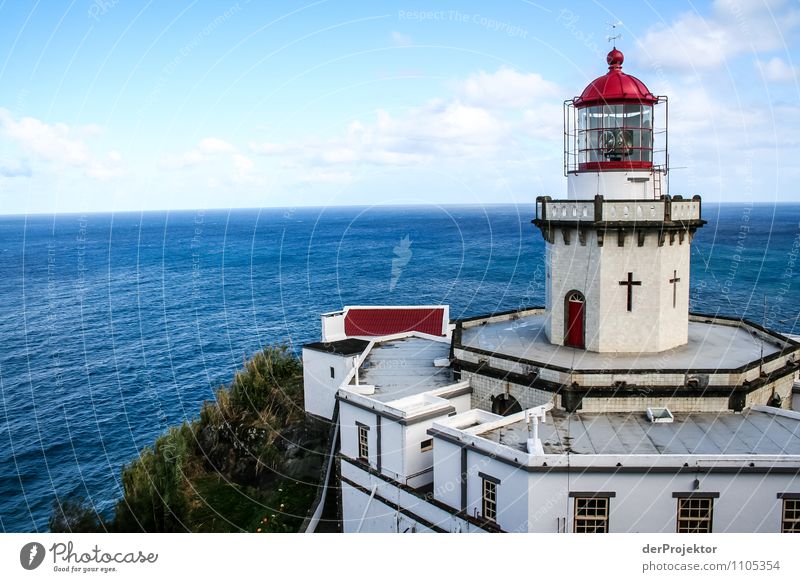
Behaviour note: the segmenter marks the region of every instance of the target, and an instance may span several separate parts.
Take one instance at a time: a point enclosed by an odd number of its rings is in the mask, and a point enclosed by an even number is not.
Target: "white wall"
[[[384,416],[380,420],[381,443],[380,458],[380,473],[403,484],[413,487],[420,487],[433,482],[433,471],[423,471],[432,467],[434,462],[433,451],[421,451],[421,442],[431,438],[427,433],[435,421],[447,418],[447,413],[426,420],[405,425]],[[340,402],[340,415],[341,451],[343,455],[354,459],[358,459],[358,440],[357,421],[369,427],[368,437],[370,465],[377,470],[378,466],[377,414],[351,404],[346,400]],[[470,409],[470,397],[468,393],[449,400],[459,413]]]
[[[508,532],[528,532],[528,507],[529,485],[528,472],[474,451],[467,451],[468,478],[467,493],[467,512],[470,516],[482,518],[482,493],[483,480],[478,472],[486,474],[501,481],[496,487],[497,501],[497,512],[496,521],[499,527]]]
[[[419,532],[431,531],[424,521],[449,532],[482,532],[480,528],[445,510],[364,471],[343,459],[341,466],[342,477],[356,483],[363,489],[357,489],[343,481],[342,486],[342,506],[343,528],[345,532],[356,532],[366,507],[366,517],[361,529],[362,532],[386,532],[405,531],[411,524]],[[380,497],[398,506],[421,519],[417,520],[382,503]],[[376,486],[376,494],[367,507],[371,490]]]
[[[461,510],[461,447],[439,438],[435,438],[433,454],[434,460],[434,499],[451,507],[456,511]]]
[[[672,245],[668,235],[663,246],[658,246],[656,233],[648,232],[643,246],[639,248],[636,236],[626,235],[624,247],[619,247],[615,230],[607,232],[602,248],[597,243],[597,232],[587,231],[585,247],[579,244],[577,230],[572,229],[569,246],[564,243],[561,229],[555,229],[555,243],[546,245],[546,272],[548,280],[546,299],[549,316],[546,326],[547,335],[551,342],[560,345],[564,343],[564,298],[569,291],[578,290],[585,295],[585,343],[588,350],[599,352],[657,352],[685,344],[688,338],[688,321],[690,246],[688,235],[681,244],[677,234]],[[627,279],[628,272],[633,273],[633,279],[642,283],[633,288],[632,312],[627,311],[627,287],[618,283]],[[673,286],[668,283],[677,270],[676,304],[673,308]]]
[[[361,533],[393,533],[397,531],[396,512],[387,506],[374,499],[370,503],[369,495],[343,482],[341,491],[342,499],[342,525],[344,533],[357,533],[361,524]],[[365,515],[364,511],[368,502],[370,504]],[[364,518],[363,525],[361,521],[362,515]]]
[[[304,348],[302,354],[304,382],[304,399],[306,411],[323,418],[332,419],[335,402],[335,397],[339,387],[353,367],[354,357],[322,352],[316,350]],[[330,367],[334,367],[334,378],[331,378]]]
[[[403,427],[403,466],[402,473],[405,478],[404,482],[413,487],[420,487],[433,482],[433,471],[429,471],[415,477],[409,477],[433,466],[435,461],[433,451],[421,452],[421,442],[433,438],[426,433],[434,423],[449,416],[442,415],[420,422],[413,423]],[[449,403],[456,409],[456,414],[468,411],[471,406],[471,395],[469,393],[449,399]]]
[[[497,486],[497,523],[504,531],[552,533],[560,531],[572,532],[574,525],[574,499],[569,492],[615,492],[609,503],[609,528],[612,533],[631,532],[675,533],[677,524],[677,500],[672,494],[695,491],[720,493],[713,503],[713,532],[718,533],[775,533],[780,531],[782,500],[777,497],[777,493],[800,492],[800,477],[785,474],[725,473],[704,474],[647,472],[639,473],[562,471],[530,472],[473,451],[468,451],[467,513],[481,518],[482,498],[482,480],[478,473],[484,473],[501,481]],[[434,447],[434,498],[458,513],[461,503],[461,447],[437,438]],[[354,479],[353,474],[363,474],[360,483],[369,490],[377,482],[382,496],[439,524],[448,523],[447,512],[414,496],[403,498],[406,493],[343,462],[342,475]],[[384,508],[372,508],[368,514],[372,520],[367,531],[395,531],[395,513]],[[344,511],[351,521],[360,519],[368,495],[363,494],[359,500],[353,494],[345,504]],[[700,480],[699,489],[695,489],[695,478]]]
[[[344,312],[331,312],[333,313],[321,314],[321,328],[322,332],[321,336],[323,342],[330,342],[340,340],[346,338],[344,323]]]
[[[673,492],[693,492],[695,477],[700,481],[699,492],[718,492],[721,496],[714,500],[712,529],[715,533],[734,532],[750,533],[779,532],[782,503],[777,497],[778,492],[800,492],[800,479],[791,475],[736,473],[692,474],[650,473],[646,475],[626,473],[576,473],[570,476],[569,489],[573,491],[615,491],[617,496],[610,500],[610,532],[652,532],[675,533],[677,524],[677,499],[672,497]],[[568,504],[567,525],[571,532],[574,513],[574,500],[570,499]]]
[[[414,478],[409,477],[433,466],[434,461],[433,450],[421,452],[421,442],[428,439],[433,438],[427,435],[427,431],[438,418],[418,423],[412,424],[405,427],[405,444],[404,449],[405,463],[404,472],[407,479],[407,484],[413,487],[419,487],[427,484],[433,482],[433,471],[429,471]],[[441,418],[447,418],[444,414]]]
[[[528,478],[529,495],[528,516],[528,531],[540,533],[555,533],[562,532],[565,523],[568,531],[572,530],[571,522],[566,522],[569,512],[568,508],[571,501],[568,496],[570,486],[568,474],[564,472],[537,473],[531,472]]]
[[[568,175],[567,184],[567,195],[569,199],[593,199],[595,195],[601,195],[610,200],[651,199],[658,198],[654,190],[655,181],[653,171],[647,170],[641,171],[620,171],[586,172]],[[661,173],[661,194],[667,194],[666,177]]]
[[[381,472],[392,478],[402,482],[405,481],[404,447],[406,427],[395,421],[382,417],[381,422],[382,442],[381,446],[382,450],[382,467]]]
[[[344,401],[340,401],[340,452],[344,455],[353,459],[358,459],[359,455],[357,422],[368,426],[368,454],[369,466],[377,468],[377,437],[376,414],[351,405]]]

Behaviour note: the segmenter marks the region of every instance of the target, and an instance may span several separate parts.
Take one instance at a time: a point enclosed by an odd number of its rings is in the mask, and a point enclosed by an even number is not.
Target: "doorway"
[[[565,328],[564,343],[566,346],[578,348],[585,348],[585,298],[583,294],[578,291],[571,291],[566,295],[565,306]]]

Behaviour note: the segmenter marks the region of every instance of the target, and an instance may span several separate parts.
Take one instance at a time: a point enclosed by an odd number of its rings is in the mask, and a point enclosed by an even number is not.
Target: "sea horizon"
[[[285,343],[297,354],[303,344],[319,340],[319,314],[358,304],[449,304],[454,319],[544,303],[543,239],[531,223],[533,203],[528,214],[517,204],[437,206],[363,206],[127,212],[0,217],[0,332],[5,349],[0,356],[0,443],[0,528],[4,531],[45,531],[53,500],[81,496],[107,515],[121,494],[120,469],[169,427],[197,417],[202,402],[213,398],[217,387],[228,384],[246,359],[266,346]],[[704,204],[707,226],[699,230],[692,244],[691,310],[744,318],[785,333],[797,333],[799,289],[794,267],[800,248],[800,203],[785,204],[778,214],[767,204]]]
[[[78,210],[50,211],[37,211],[25,213],[18,213],[0,214],[0,218],[8,218],[32,216],[64,216],[87,215],[130,214],[176,212],[220,212],[243,211],[252,212],[270,210],[308,210],[370,208],[395,208],[399,209],[408,208],[466,208],[521,207],[530,206],[534,208],[536,203],[535,199],[530,202],[458,203],[380,204],[347,204],[323,205],[269,206],[217,207],[133,209],[84,211]],[[703,206],[722,206],[726,207],[737,206],[787,206],[800,205],[800,200],[793,201],[731,201],[717,202],[703,201]]]

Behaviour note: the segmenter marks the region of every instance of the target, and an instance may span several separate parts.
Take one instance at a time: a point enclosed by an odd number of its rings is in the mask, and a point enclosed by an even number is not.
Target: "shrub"
[[[52,509],[48,524],[50,532],[55,533],[96,533],[106,531],[102,519],[92,504],[81,498],[55,500],[52,504]]]
[[[123,469],[122,475],[124,498],[117,503],[116,529],[123,531],[166,532],[182,532],[188,529],[185,524],[189,505],[185,472],[187,466],[188,454],[193,444],[194,436],[190,427],[185,423],[179,427],[173,427],[164,435],[158,438],[153,448],[144,448],[139,458]]]
[[[249,417],[265,415],[285,421],[295,417],[302,407],[301,397],[302,391],[302,364],[284,345],[280,347],[270,347],[255,355],[246,365],[245,369],[236,374],[230,390],[230,403],[233,410]]]

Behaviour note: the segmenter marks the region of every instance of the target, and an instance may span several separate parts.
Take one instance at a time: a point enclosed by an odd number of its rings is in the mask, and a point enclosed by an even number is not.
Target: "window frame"
[[[369,463],[369,426],[359,422],[356,423],[357,431],[357,437],[358,459],[365,462]]]
[[[609,533],[610,529],[610,499],[615,494],[599,494],[586,493],[572,494],[569,495],[574,498],[573,511],[573,533]],[[593,509],[594,513],[589,513],[581,514],[578,507],[582,504],[586,504],[585,509]],[[603,513],[597,511],[602,505]],[[598,529],[598,525],[602,525],[602,529]]]
[[[713,533],[714,499],[720,496],[717,494],[710,493],[708,494],[672,494],[677,499],[676,510],[676,533]],[[683,517],[681,515],[682,510],[690,512],[698,512],[703,511],[702,504],[708,504],[707,516],[694,515],[690,515]],[[697,524],[703,524],[707,522],[707,529],[698,529]],[[691,526],[696,523],[695,527]]]
[[[641,104],[591,105],[580,110],[577,117],[577,147],[576,152],[579,163],[634,162],[653,163],[654,151],[653,119],[654,115],[653,105]],[[614,133],[615,139],[630,137],[630,145],[625,144],[612,150],[603,146],[604,135],[608,132]]]
[[[425,452],[432,451],[433,449],[434,443],[434,439],[433,438],[429,438],[424,440],[420,442],[420,452]]]
[[[497,521],[497,488],[498,482],[494,479],[489,479],[485,477],[482,477],[481,498],[481,516],[488,521],[495,522]]]
[[[481,488],[481,515],[484,519],[493,523],[497,523],[497,517],[498,509],[497,498],[498,487],[502,480],[482,472],[478,472],[478,477],[482,479]]]
[[[785,496],[782,498],[781,525],[781,533],[800,533],[800,497],[792,496]],[[787,512],[792,512],[793,516],[791,519],[787,517]],[[790,523],[792,527],[788,527]]]

